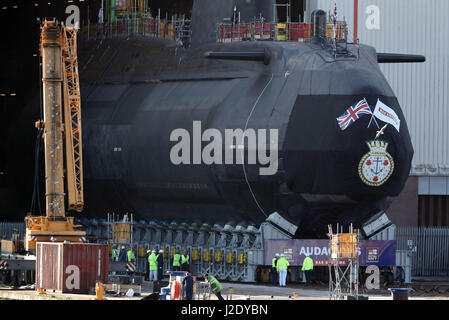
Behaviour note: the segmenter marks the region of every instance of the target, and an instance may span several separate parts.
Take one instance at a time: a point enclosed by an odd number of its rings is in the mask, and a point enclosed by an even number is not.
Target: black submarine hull
[[[85,164],[86,204],[84,216],[99,216],[112,212],[132,212],[142,219],[177,220],[217,222],[237,221],[258,224],[273,212],[279,212],[299,226],[299,236],[318,236],[327,233],[327,225],[335,223],[360,225],[374,215],[387,209],[392,200],[402,191],[410,171],[413,149],[405,120],[397,99],[378,66],[375,49],[366,45],[348,46],[354,52],[355,58],[335,59],[318,45],[304,43],[262,42],[258,43],[204,44],[183,54],[173,54],[166,62],[173,67],[159,70],[140,68],[137,59],[132,69],[119,67],[122,56],[143,55],[153,48],[154,40],[140,40],[140,45],[121,44],[115,64],[118,68],[99,79],[89,76],[82,82],[84,159]],[[215,129],[224,135],[226,129],[278,130],[278,157],[276,174],[260,175],[261,164],[239,164],[174,164],[170,156],[177,142],[170,139],[174,130],[183,129],[193,137],[194,122],[200,122],[202,130]],[[373,140],[379,129],[368,115],[363,117],[346,130],[341,131],[336,119],[361,99],[365,99],[373,109],[379,99],[395,111],[401,121],[400,133],[390,125],[380,139],[388,143],[388,152],[394,160],[395,167],[387,181],[379,187],[368,186],[360,177],[359,166],[361,159],[370,151],[366,143]],[[267,52],[271,62],[207,59],[207,53],[221,51]],[[223,154],[230,148],[248,153],[248,144],[243,148],[236,142],[221,147]],[[201,150],[209,143],[202,142]],[[191,160],[194,152],[191,144]]]

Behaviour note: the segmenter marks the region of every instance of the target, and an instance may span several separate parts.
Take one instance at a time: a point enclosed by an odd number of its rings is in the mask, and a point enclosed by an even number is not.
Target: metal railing
[[[225,22],[217,24],[217,42],[227,43],[225,42],[248,41],[266,40],[285,41],[305,41],[311,38],[312,34],[312,29],[310,24],[298,23],[271,23],[260,21],[256,21],[249,23],[237,23]],[[346,42],[348,35],[348,28],[346,22],[338,22],[334,30],[334,25],[331,23],[327,24],[326,38],[332,40],[336,39],[339,42]]]
[[[82,40],[106,39],[110,39],[133,36],[142,36],[177,41],[181,41],[185,44],[190,42],[191,35],[190,24],[190,20],[184,19],[171,19],[171,20],[149,17],[142,17],[140,18],[128,18],[116,19],[112,22],[98,23],[93,23],[89,22],[81,27],[80,38]]]
[[[412,276],[419,277],[449,277],[449,228],[445,227],[397,227],[396,233],[397,245],[398,250],[409,250],[412,255]]]
[[[23,239],[25,235],[25,223],[23,222],[11,223],[3,222],[1,223],[0,224],[0,236],[2,240],[11,240],[12,235],[14,230],[18,230],[19,234],[19,239]]]

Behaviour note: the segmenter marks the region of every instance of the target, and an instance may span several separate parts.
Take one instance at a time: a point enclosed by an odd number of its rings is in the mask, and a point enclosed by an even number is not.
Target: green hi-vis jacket
[[[223,288],[219,281],[213,276],[212,275],[208,275],[208,281],[211,285],[211,289],[214,294],[218,293],[218,292],[222,291]]]

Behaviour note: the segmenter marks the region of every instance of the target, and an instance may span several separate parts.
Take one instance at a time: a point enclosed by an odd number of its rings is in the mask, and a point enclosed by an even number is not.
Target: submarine
[[[398,100],[379,67],[379,63],[422,62],[423,57],[377,53],[374,47],[356,43],[332,43],[326,35],[328,18],[323,10],[312,13],[311,40],[302,42],[266,40],[217,42],[217,23],[232,20],[237,7],[242,21],[252,21],[257,15],[273,21],[273,1],[221,0],[195,0],[192,8],[191,39],[181,45],[155,39],[130,38],[115,41],[115,47],[109,47],[102,64],[94,65],[89,59],[95,47],[80,52],[80,72],[82,99],[85,196],[84,217],[103,217],[109,212],[132,212],[138,219],[168,221],[205,221],[211,223],[235,221],[258,225],[275,211],[298,227],[296,237],[317,238],[325,236],[330,224],[353,225],[358,228],[374,217],[387,211],[390,205],[401,192],[409,175],[414,152],[406,122]]]

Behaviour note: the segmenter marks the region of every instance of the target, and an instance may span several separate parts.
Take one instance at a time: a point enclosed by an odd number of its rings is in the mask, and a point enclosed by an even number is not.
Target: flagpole
[[[374,120],[379,130],[381,129],[376,119],[375,118],[374,114],[376,109],[376,106],[374,112],[372,112],[372,117],[368,126],[369,129],[373,120]],[[365,100],[366,102],[366,97]],[[379,99],[378,100],[379,102]]]
[[[368,126],[369,129],[373,120],[374,120],[374,121],[376,124],[379,130],[380,128],[380,127],[376,119],[375,118],[374,114],[372,114],[372,117]]]
[[[354,0],[354,25],[353,29],[354,31],[354,36],[353,43],[356,44],[358,43],[358,0]]]

